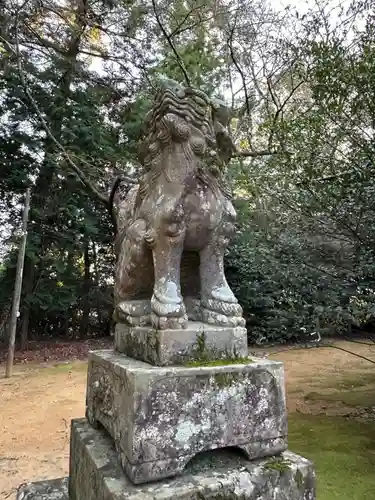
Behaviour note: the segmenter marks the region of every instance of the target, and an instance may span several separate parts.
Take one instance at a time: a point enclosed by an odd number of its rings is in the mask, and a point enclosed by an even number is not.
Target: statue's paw
[[[141,316],[137,317],[131,316],[127,316],[121,321],[119,322],[128,324],[130,326],[135,327],[146,326],[151,325],[151,316],[149,315],[147,316]]]
[[[241,316],[235,316],[227,315],[210,310],[211,309],[202,308],[202,321],[211,325],[221,326],[226,327],[245,327],[246,323],[245,319]]]
[[[118,303],[115,309],[114,315],[114,319],[116,322],[129,324],[131,326],[145,326],[151,324],[151,305],[150,300],[134,300],[132,301],[125,301]]]
[[[185,305],[182,299],[173,301],[167,301],[167,297],[164,296],[160,297],[154,294],[151,300],[151,321],[154,328],[163,330],[168,329],[182,329],[186,328],[188,319]]]
[[[175,330],[186,329],[188,322],[188,318],[186,314],[182,316],[174,317],[159,316],[153,312],[151,314],[151,322],[154,329],[161,330],[173,329]]]
[[[242,307],[238,303],[236,298],[236,302],[219,300],[209,297],[207,298],[202,298],[201,302],[202,308],[211,311],[220,315],[238,317],[242,318]]]
[[[211,300],[214,299],[219,302],[235,304],[239,303],[237,299],[228,285],[224,285],[224,286],[219,287],[212,290],[210,296],[211,294]]]
[[[151,300],[151,309],[154,314],[160,317],[181,317],[186,315],[186,308],[184,303],[181,298],[174,297],[173,300],[169,300],[169,296],[154,293],[154,294]]]

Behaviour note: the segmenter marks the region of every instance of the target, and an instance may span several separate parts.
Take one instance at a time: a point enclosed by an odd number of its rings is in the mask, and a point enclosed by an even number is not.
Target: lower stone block
[[[312,464],[308,461],[287,451],[277,458],[271,458],[250,462],[245,457],[230,450],[217,450],[199,455],[189,463],[183,475],[176,478],[137,486],[130,482],[123,471],[111,442],[104,431],[95,430],[84,420],[77,420],[72,423],[70,476],[69,488],[70,500],[172,500],[176,499],[193,500],[220,499],[237,500],[315,500],[315,477]]]
[[[102,424],[113,439],[124,469],[132,481],[137,484],[180,474],[188,462],[199,452],[223,447],[239,447],[250,459],[279,454],[287,448],[287,423],[283,367],[282,363],[268,360],[250,360],[221,366],[167,367],[157,367],[132,359],[111,351],[97,351],[90,354],[87,389],[87,417],[92,425]]]
[[[72,421],[71,453],[69,487],[68,495],[68,479],[63,479],[33,483],[25,487],[18,493],[17,500],[201,500],[316,500],[315,475],[312,463],[302,457],[286,451],[280,457],[257,460],[252,462],[228,449],[210,452],[199,455],[189,463],[183,475],[176,478],[137,486],[131,483],[123,471],[111,441],[103,430],[94,430],[85,419]]]
[[[188,323],[187,329],[171,330],[157,330],[149,326],[139,326],[135,327],[117,323],[115,330],[115,346],[116,350],[130,357],[155,365],[162,366],[176,364],[182,364],[186,362],[204,357],[208,360],[215,359],[246,357],[248,355],[247,334],[246,328],[240,327],[226,327],[214,326],[194,321]]]
[[[17,500],[69,500],[68,487],[69,478],[60,478],[58,479],[50,480],[31,483],[27,485],[20,488],[17,495]]]

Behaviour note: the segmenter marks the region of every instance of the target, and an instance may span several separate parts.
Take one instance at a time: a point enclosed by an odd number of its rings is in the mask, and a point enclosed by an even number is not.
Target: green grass
[[[371,384],[375,384],[375,374],[372,368],[370,373],[344,373],[340,376],[332,377],[327,380],[321,381],[317,384],[321,388],[329,388],[341,390],[348,390],[354,388],[362,387]]]
[[[341,402],[348,406],[353,407],[359,406],[360,407],[375,407],[375,393],[374,389],[370,390],[356,389],[358,390],[347,391],[343,391],[331,393],[326,393],[312,392],[306,395],[306,399],[316,401]],[[375,499],[375,493],[374,496]]]
[[[318,488],[317,495],[317,500],[374,500],[375,496],[375,423],[362,423],[340,417],[313,416],[294,413],[289,415],[289,447],[292,451],[302,455],[312,460],[316,466]]]

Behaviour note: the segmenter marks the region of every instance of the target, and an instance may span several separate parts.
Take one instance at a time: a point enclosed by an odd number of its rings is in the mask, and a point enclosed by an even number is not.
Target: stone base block
[[[68,487],[68,483],[69,479],[67,477],[53,480],[42,481],[29,484],[19,489],[16,500],[69,500]]]
[[[66,481],[48,481],[29,485],[19,493],[18,500],[83,500],[224,500],[315,500],[315,476],[312,463],[290,452],[285,452],[278,458],[264,459],[251,462],[229,450],[219,450],[202,454],[194,459],[188,466],[184,474],[176,478],[139,486],[133,485],[124,474],[110,440],[103,431],[96,431],[83,420],[78,420],[72,423],[71,461],[70,465],[69,496],[67,490]]]
[[[284,452],[280,457],[264,459],[250,462],[243,457],[227,449],[201,454],[189,463],[184,474],[176,478],[138,486],[133,485],[124,474],[111,441],[104,431],[95,430],[82,418],[72,423],[70,475],[68,489],[68,478],[29,484],[18,492],[17,500],[179,500],[299,500],[316,500],[314,466],[305,459],[289,452]]]
[[[197,360],[203,357],[207,360],[239,358],[248,356],[247,331],[242,327],[226,327],[214,326],[194,321],[188,323],[188,328],[181,330],[157,330],[149,326],[134,327],[123,324],[117,324],[115,330],[115,346],[116,350],[130,357],[156,365],[161,366],[177,364],[183,364],[187,361]]]
[[[198,453],[216,448],[233,447],[241,448],[249,460],[279,454],[287,448],[287,425],[283,365],[279,362],[267,360],[249,360],[245,362],[213,366],[193,366],[157,367],[129,358],[114,351],[98,351],[90,353],[87,390],[87,417],[93,426],[102,425],[113,439],[124,469],[132,481],[137,484],[180,474],[188,462]]]

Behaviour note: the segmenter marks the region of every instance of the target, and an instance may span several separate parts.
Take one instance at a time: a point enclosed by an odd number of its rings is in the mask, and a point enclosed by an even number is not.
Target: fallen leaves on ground
[[[113,337],[106,337],[97,339],[89,339],[82,341],[50,341],[30,342],[26,350],[16,350],[14,359],[14,363],[25,363],[36,362],[40,363],[53,361],[80,360],[86,359],[90,350],[108,349],[113,346]],[[7,358],[7,346],[0,344],[0,363],[5,362]]]

